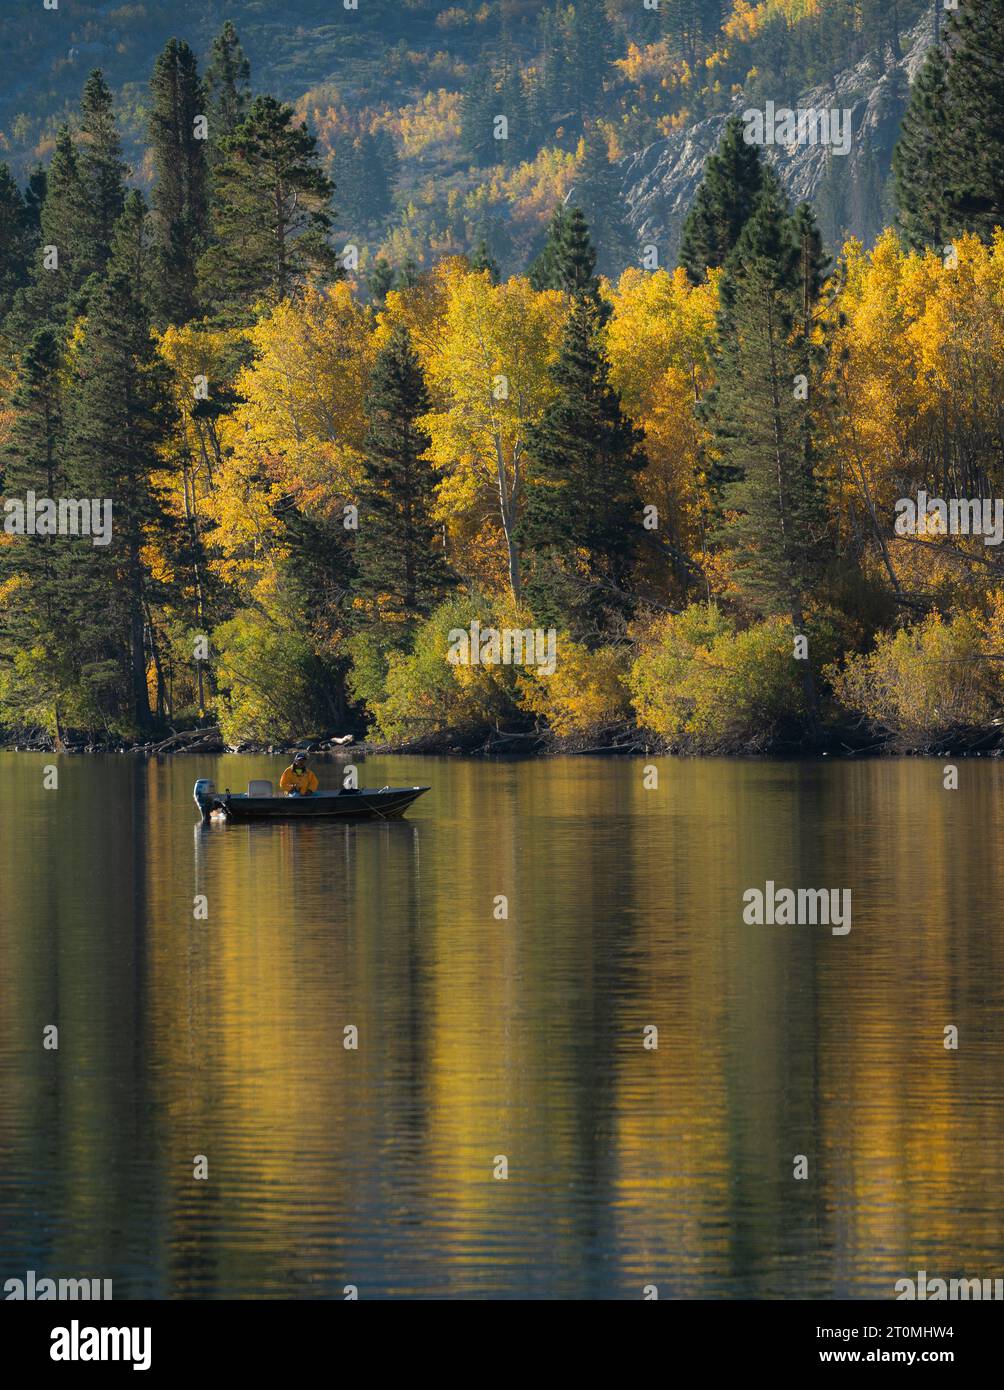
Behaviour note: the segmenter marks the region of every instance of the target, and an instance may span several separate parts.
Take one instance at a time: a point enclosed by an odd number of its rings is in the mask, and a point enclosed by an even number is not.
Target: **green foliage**
[[[246,318],[249,306],[261,298],[271,304],[279,302],[311,276],[330,281],[340,274],[336,254],[326,239],[332,223],[330,201],[335,188],[320,167],[315,137],[294,120],[293,109],[268,96],[256,99],[242,124],[220,143],[220,161],[214,169],[211,244],[199,263],[201,296],[231,318]]]
[[[707,268],[721,268],[737,243],[763,185],[763,170],[757,145],[745,143],[742,121],[737,115],[727,121],[717,152],[706,160],[703,180],[696,193],[683,225],[679,259],[694,284],[705,278]]]
[[[698,604],[656,626],[645,641],[628,677],[632,701],[640,723],[672,744],[708,753],[768,748],[804,710],[802,682],[793,652],[790,625],[776,617],[740,631],[714,606]]]
[[[864,714],[880,731],[894,735],[902,747],[925,747],[941,736],[963,730],[984,728],[1000,715],[1004,696],[1004,682],[999,661],[990,660],[985,630],[975,614],[965,612],[947,621],[936,613],[911,627],[881,633],[871,653],[850,655],[842,670],[834,666],[829,672],[837,698],[850,710]]]
[[[548,625],[570,625],[576,637],[584,638],[610,626],[628,608],[630,561],[640,533],[636,475],[645,465],[641,435],[622,412],[619,399],[608,380],[608,365],[597,341],[599,315],[591,297],[576,297],[564,333],[560,354],[551,372],[556,391],[540,422],[528,430],[527,453],[533,462],[519,538],[527,554],[526,596],[538,619]]]
[[[196,118],[205,114],[205,98],[194,55],[188,45],[173,38],[158,58],[151,81],[150,137],[153,153],[155,184],[153,194],[156,235],[160,261],[157,300],[159,315],[165,322],[186,323],[196,312],[196,263],[208,232],[208,178],[206,141],[198,137],[195,126]]]
[[[356,594],[369,608],[369,621],[397,625],[405,635],[417,619],[427,615],[454,582],[443,555],[442,539],[432,517],[438,473],[424,458],[431,439],[416,423],[430,408],[420,365],[406,329],[397,327],[377,359],[366,404],[369,425],[364,445],[364,479],[359,490],[359,530],[356,545]]]
[[[411,652],[389,654],[385,697],[371,705],[377,734],[389,741],[415,739],[447,731],[461,733],[484,729],[519,716],[518,668],[499,665],[492,666],[451,664],[448,658],[453,633],[468,632],[474,618],[484,627],[505,626],[505,616],[494,613],[487,599],[456,596],[444,602],[417,630]]]
[[[232,744],[250,741],[289,742],[328,727],[331,714],[318,701],[317,658],[309,640],[299,624],[258,610],[242,609],[212,633],[219,687],[219,723],[225,740]]]

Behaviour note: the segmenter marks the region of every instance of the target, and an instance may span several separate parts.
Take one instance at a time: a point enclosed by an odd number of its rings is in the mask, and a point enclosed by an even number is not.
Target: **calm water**
[[[663,1297],[890,1297],[898,1277],[1004,1274],[1004,929],[1004,766],[961,762],[959,791],[945,791],[937,761],[817,764],[658,760],[659,789],[645,790],[642,761],[574,759],[489,765],[477,760],[371,759],[360,768],[363,785],[432,783],[433,789],[400,824],[200,827],[190,793],[197,773],[238,789],[251,776],[276,776],[283,760],[236,757],[144,765],[128,757],[59,759],[59,790],[43,790],[44,756],[0,754],[0,1279],[21,1274],[112,1277],[116,1297],[218,1296],[337,1297],[352,1283],[363,1296],[638,1298],[651,1282]],[[823,928],[743,925],[742,892],[770,879],[783,886],[851,888],[854,926],[843,938]],[[59,1024],[59,1051],[42,1050],[43,1026]],[[194,895],[208,896],[209,921],[193,920]],[[808,1181],[792,1179],[794,1154],[808,1157]],[[658,1026],[658,1051],[644,1049],[645,1026]],[[943,1047],[948,1024],[959,1027],[958,1052]],[[208,1158],[209,1180],[192,1179],[198,1154]],[[508,896],[508,921],[492,915],[497,894]],[[508,1181],[492,1178],[497,1155],[508,1158]],[[342,1046],[349,1025],[360,1030],[357,1051]]]

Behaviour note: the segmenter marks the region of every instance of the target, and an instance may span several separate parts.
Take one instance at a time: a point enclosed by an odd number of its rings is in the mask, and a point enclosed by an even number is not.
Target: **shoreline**
[[[600,731],[595,737],[556,737],[544,732],[501,733],[497,730],[429,735],[395,743],[379,743],[349,735],[306,738],[294,741],[226,743],[216,728],[175,732],[160,740],[58,743],[50,735],[0,740],[0,752],[47,754],[51,756],[128,755],[146,760],[178,756],[252,756],[291,757],[300,751],[326,760],[392,756],[412,757],[549,758],[567,756],[725,758],[754,758],[758,760],[848,760],[865,757],[907,757],[998,758],[1004,756],[1004,726],[983,729],[956,730],[924,743],[908,743],[891,735],[863,738],[857,730],[854,742],[849,742],[847,731],[832,731],[831,736],[812,744],[789,738],[753,746],[698,748],[683,742],[673,745],[637,729]]]

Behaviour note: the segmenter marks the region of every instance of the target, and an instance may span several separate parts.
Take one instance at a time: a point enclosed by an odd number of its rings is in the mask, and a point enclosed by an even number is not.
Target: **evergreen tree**
[[[31,285],[15,311],[19,337],[31,337],[31,322],[61,323],[72,299],[94,268],[90,245],[85,236],[84,195],[77,152],[68,128],[64,125],[57,133],[55,147],[47,173],[45,195],[40,210],[40,247],[36,253]],[[54,265],[45,247],[56,248]]]
[[[942,246],[947,238],[947,192],[944,174],[947,154],[946,79],[947,65],[941,48],[935,45],[929,51],[911,89],[908,103],[901,122],[899,138],[893,152],[893,168],[898,209],[898,225],[908,246],[917,250],[929,245]]]
[[[494,129],[494,118],[499,113],[492,68],[487,62],[482,62],[473,69],[470,80],[462,95],[460,110],[461,133],[460,138],[461,148],[476,165],[484,167],[500,161],[500,155]]]
[[[77,677],[74,634],[74,542],[68,537],[35,534],[18,536],[0,548],[0,588],[13,583],[10,601],[0,604],[0,662],[13,672],[5,703],[19,711],[26,723],[49,722],[61,744],[64,732],[67,700]],[[60,351],[54,330],[39,330],[25,352],[13,401],[13,417],[8,441],[0,457],[0,487],[7,497],[25,500],[30,491],[40,498],[55,500],[67,496]]]
[[[543,250],[530,268],[529,279],[536,290],[556,289],[568,294],[588,298],[596,309],[605,316],[606,311],[599,295],[599,281],[595,274],[596,255],[585,218],[580,208],[559,205],[552,216]]]
[[[156,61],[151,82],[151,107],[149,126],[154,172],[153,210],[160,264],[160,287],[157,307],[162,320],[182,325],[196,314],[196,264],[208,231],[208,183],[206,145],[196,128],[196,119],[205,115],[205,98],[193,52],[187,44],[172,38]]]
[[[936,44],[929,53],[913,85],[893,160],[901,232],[910,247],[943,246],[955,235],[968,230],[989,241],[995,227],[1004,225],[1004,0],[969,0],[951,15],[943,48]]]
[[[583,160],[578,172],[572,196],[586,218],[597,248],[598,271],[610,278],[617,277],[634,258],[635,239],[627,223],[620,187],[621,179],[616,167],[608,159],[606,143],[602,136],[592,132],[586,139]]]
[[[47,193],[48,179],[46,169],[39,164],[30,174],[24,197],[26,217],[32,240],[37,243],[41,234],[41,212]]]
[[[672,52],[688,64],[691,69],[695,67],[702,53],[713,47],[726,14],[723,0],[675,0],[674,4],[663,5],[660,12],[663,16],[664,31],[669,39]]]
[[[380,309],[384,307],[387,294],[395,287],[396,278],[394,270],[386,258],[379,256],[374,262],[373,267],[367,278],[367,286],[371,300],[375,308]]]
[[[112,94],[101,72],[95,69],[88,78],[81,99],[81,121],[78,148],[81,201],[83,265],[79,268],[84,275],[103,272],[109,257],[113,230],[124,206],[126,167],[121,158],[121,146],[115,119]]]
[[[736,514],[723,533],[734,554],[733,575],[741,590],[762,613],[790,616],[794,635],[804,635],[804,608],[825,560],[825,507],[821,485],[815,473],[810,420],[814,396],[799,389],[799,378],[811,368],[804,323],[799,333],[800,320],[820,274],[818,234],[804,213],[795,224],[776,185],[766,187],[727,262],[722,280],[717,381],[710,405],[719,446],[733,480],[724,487],[723,507]],[[809,723],[818,727],[818,698],[811,660],[799,660]]]
[[[578,639],[599,637],[629,611],[628,589],[632,556],[639,534],[640,505],[635,478],[646,462],[641,449],[642,435],[623,414],[618,396],[608,381],[608,365],[597,340],[602,319],[588,290],[576,292],[552,376],[557,393],[538,424],[528,431],[527,452],[533,463],[519,532],[527,564],[526,596],[537,621],[570,629]]]
[[[452,578],[433,519],[437,472],[423,457],[431,442],[417,421],[430,407],[421,369],[407,330],[397,326],[376,361],[365,407],[369,424],[364,446],[364,480],[359,489],[360,526],[356,544],[356,592],[371,605],[374,618],[382,622],[394,621],[410,629],[416,621],[429,614],[451,586]]]
[[[949,232],[972,231],[988,242],[996,227],[1004,226],[1004,0],[967,0],[951,15],[947,35],[950,57],[946,80],[947,137],[943,140],[946,153],[941,171],[948,185]]]
[[[544,243],[540,251],[530,264],[527,273],[532,287],[538,292],[548,289],[559,288],[557,261],[558,248],[568,213],[564,204],[558,204],[554,210],[546,231]]]
[[[334,159],[333,171],[339,194],[339,222],[343,227],[360,228],[379,222],[391,212],[393,207],[393,186],[398,172],[398,161],[391,137],[385,130],[372,133],[365,133],[343,143]]]
[[[356,235],[369,221],[367,211],[368,193],[365,162],[361,138],[344,140],[334,158],[332,170],[339,193],[338,225]]]
[[[159,582],[150,568],[150,547],[169,538],[172,530],[164,496],[154,479],[167,468],[161,452],[171,427],[170,381],[150,335],[142,281],[137,282],[135,221],[139,194],[134,194],[113,239],[114,251],[105,280],[94,296],[79,354],[69,409],[68,455],[73,461],[71,483],[82,495],[114,501],[114,532],[111,544],[89,552],[85,585],[91,621],[82,635],[88,649],[98,701],[108,722],[122,729],[146,730],[152,722],[147,683],[147,655],[157,659],[150,607],[157,599]]]
[[[717,152],[706,159],[703,179],[683,223],[679,260],[693,283],[700,283],[705,277],[707,268],[720,268],[737,242],[763,184],[763,168],[757,147],[745,142],[741,118],[733,116],[728,119]]]
[[[210,147],[209,154],[211,163],[215,164],[222,141],[235,133],[246,117],[250,104],[250,66],[241,46],[235,27],[228,19],[213,43],[205,78],[206,113],[209,123]]]
[[[29,214],[21,192],[6,163],[0,163],[0,324],[4,321],[12,305],[16,291],[27,282],[33,246]]]
[[[538,122],[546,119],[549,129],[558,120],[571,114],[573,102],[571,68],[567,35],[561,14],[556,6],[554,10],[542,10],[538,20],[539,33],[540,69],[538,103]]]
[[[568,71],[570,82],[570,94],[582,127],[585,120],[600,103],[613,54],[613,35],[603,0],[576,0],[568,25],[567,35]]]
[[[492,255],[487,239],[483,235],[479,240],[470,259],[471,269],[476,272],[488,271],[492,283],[498,284],[500,279],[500,267]]]
[[[342,273],[336,255],[327,238],[332,222],[330,203],[335,186],[321,170],[315,139],[302,124],[294,124],[292,108],[269,97],[257,97],[245,122],[221,144],[221,161],[215,171],[211,243],[198,266],[203,297],[234,317],[245,316],[254,300],[263,295],[269,303],[279,302],[310,276],[330,281]]]

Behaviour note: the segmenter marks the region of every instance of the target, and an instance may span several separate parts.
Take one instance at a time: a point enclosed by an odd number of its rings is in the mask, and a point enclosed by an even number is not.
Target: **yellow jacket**
[[[298,772],[291,764],[282,774],[279,785],[281,791],[287,794],[294,791],[302,795],[316,792],[318,788],[318,780],[314,773],[308,769]]]

